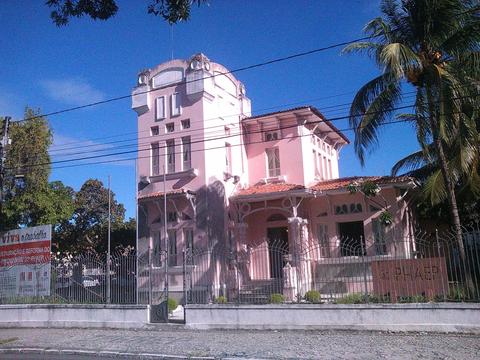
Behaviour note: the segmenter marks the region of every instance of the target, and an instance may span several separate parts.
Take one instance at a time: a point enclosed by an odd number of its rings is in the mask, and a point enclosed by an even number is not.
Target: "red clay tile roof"
[[[241,189],[233,196],[242,196],[262,194],[272,193],[285,192],[293,190],[303,190],[306,188],[302,185],[282,183],[280,182],[278,183],[258,183],[245,189]]]
[[[139,200],[147,199],[158,198],[163,197],[164,193],[165,192],[156,192],[152,193],[149,193],[143,194],[138,197]],[[170,195],[176,195],[181,194],[192,193],[191,191],[180,188],[181,189],[170,190],[172,191],[167,191],[167,197]]]
[[[263,117],[271,116],[288,112],[302,110],[309,110],[319,117],[334,131],[348,144],[350,143],[349,139],[335,126],[315,107],[308,105],[306,106],[301,106],[269,113],[261,114],[245,118],[245,120],[251,119],[255,119]]]
[[[399,183],[403,183],[413,181],[413,178],[406,176],[393,177],[389,176],[365,176],[363,177],[359,176],[354,177],[348,177],[319,182],[309,188],[315,191],[321,191],[336,190],[344,188],[354,181],[371,181],[379,185],[386,184]]]

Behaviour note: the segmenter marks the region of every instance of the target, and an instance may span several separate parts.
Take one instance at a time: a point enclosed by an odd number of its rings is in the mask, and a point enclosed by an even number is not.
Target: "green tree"
[[[90,249],[99,252],[104,252],[107,248],[108,224],[108,198],[109,194],[108,190],[104,187],[102,182],[96,179],[88,179],[82,186],[75,196],[75,210],[71,222],[64,226],[66,231],[70,234],[70,245],[73,245],[76,250],[81,250]],[[124,206],[115,199],[115,194],[111,191],[111,229],[113,230],[124,227],[124,220],[125,210]]]
[[[473,154],[478,146],[478,137],[466,135],[476,127],[468,111],[475,108],[474,100],[478,92],[476,85],[480,76],[480,54],[478,50],[480,35],[479,1],[443,0],[383,0],[381,6],[383,17],[372,20],[365,27],[365,32],[371,36],[371,41],[358,42],[345,47],[344,52],[364,51],[374,59],[383,73],[367,83],[357,92],[350,109],[350,123],[355,129],[355,149],[360,161],[364,163],[366,151],[378,146],[378,135],[380,127],[394,115],[395,108],[402,100],[402,90],[412,85],[416,93],[415,116],[406,119],[415,125],[418,139],[424,155],[434,152],[442,180],[445,184],[446,194],[450,207],[450,217],[454,226],[461,257],[465,259],[461,227],[455,191],[455,174],[449,166],[445,149],[452,145],[452,141],[460,137],[463,146],[461,164],[464,173],[475,167]]]
[[[49,184],[50,166],[50,158],[48,150],[52,142],[52,133],[44,116],[22,122],[12,122],[8,133],[12,143],[6,147],[6,153],[4,185],[5,198],[0,219],[1,228],[17,228],[21,226],[33,226],[41,224],[57,224],[71,217],[73,210],[73,203],[71,197],[72,189],[65,187],[60,181]],[[41,112],[26,107],[25,118],[34,118]]]
[[[116,14],[119,9],[117,4],[117,0],[47,0],[46,5],[52,10],[50,15],[54,23],[58,26],[67,25],[71,17],[77,17],[88,16],[95,20],[107,20]],[[171,25],[179,22],[188,20],[190,17],[191,8],[193,4],[201,5],[207,2],[207,0],[150,0],[147,8],[147,12],[156,16],[160,16]]]

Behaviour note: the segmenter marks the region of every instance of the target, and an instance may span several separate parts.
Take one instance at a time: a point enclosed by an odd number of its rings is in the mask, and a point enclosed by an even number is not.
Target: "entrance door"
[[[267,228],[267,234],[269,251],[270,265],[270,278],[283,278],[283,267],[286,265],[285,256],[288,252],[288,227],[276,227],[274,228]]]
[[[343,256],[353,256],[366,255],[365,251],[365,247],[364,226],[362,221],[352,222],[338,223],[338,229],[340,238],[341,254]]]

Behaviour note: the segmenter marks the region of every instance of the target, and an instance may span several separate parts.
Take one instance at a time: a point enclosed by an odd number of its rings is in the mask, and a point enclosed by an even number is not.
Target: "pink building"
[[[151,264],[151,272],[158,274],[156,282],[144,276],[138,287],[146,291],[147,284],[153,292],[162,290],[164,270],[169,272],[169,290],[181,297],[183,289],[183,250],[198,253],[219,247],[226,253],[236,253],[237,261],[223,272],[209,265],[210,276],[198,269],[203,266],[189,264],[189,268],[197,266],[193,287],[203,282],[210,297],[222,295],[239,296],[224,289],[232,282],[245,289],[252,285],[276,283],[288,298],[316,287],[322,292],[327,290],[312,283],[326,259],[343,257],[355,264],[359,255],[370,257],[387,256],[392,251],[387,240],[390,235],[412,239],[412,245],[396,250],[407,255],[414,248],[412,236],[413,220],[409,194],[416,184],[410,177],[389,177],[340,178],[338,162],[341,150],[350,141],[314,107],[304,106],[251,117],[251,105],[243,84],[219,64],[212,62],[201,53],[188,60],[173,60],[141,72],[133,92],[132,107],[138,114],[138,249],[142,257],[139,266]],[[354,190],[355,184],[365,182],[374,187],[373,197]],[[292,276],[302,275],[302,283],[292,284]],[[168,270],[163,259],[168,252]],[[346,287],[343,292],[354,291]]]

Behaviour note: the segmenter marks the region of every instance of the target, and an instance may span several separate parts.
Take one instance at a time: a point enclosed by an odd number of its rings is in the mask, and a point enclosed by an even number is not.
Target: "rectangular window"
[[[183,170],[187,170],[191,169],[191,138],[192,137],[188,136],[186,137],[182,137],[182,168]]]
[[[156,98],[156,121],[165,119],[165,97],[163,96]]]
[[[386,237],[385,228],[379,219],[373,219],[372,222],[372,229],[375,247],[376,253],[376,255],[385,255],[387,254],[387,250]]]
[[[275,141],[279,139],[280,138],[278,129],[273,131],[266,131],[264,134],[264,140],[267,141]]]
[[[155,127],[151,127],[151,135],[154,136],[159,135],[159,127],[157,126],[153,126]]]
[[[229,143],[225,143],[225,172],[229,174],[232,174],[231,154],[231,146]]]
[[[167,153],[166,151],[167,161],[167,172],[170,173],[174,173],[175,171],[175,139],[171,139],[166,141]]]
[[[159,175],[160,171],[159,158],[159,143],[157,142],[151,144],[151,174],[154,175]]]
[[[181,121],[181,125],[182,129],[189,129],[190,127],[190,119],[186,119]]]
[[[186,249],[190,250],[188,251],[193,251],[194,247],[193,240],[193,229],[191,228],[186,228],[182,231],[184,231],[184,238]]]
[[[176,230],[172,229],[168,229],[170,230],[167,230],[168,236],[168,265],[171,266],[177,266],[177,245]]]
[[[328,173],[329,179],[333,178],[332,169],[332,164],[330,159],[328,159]]]
[[[174,123],[169,123],[165,125],[165,131],[166,133],[170,133],[174,132],[175,128]]]
[[[177,116],[181,115],[181,100],[180,93],[175,93],[171,95],[171,116]]]
[[[157,232],[153,232],[152,237],[153,244],[152,245],[152,265],[157,267],[161,267],[162,265],[162,255],[161,248],[162,250],[160,232],[156,231]]]
[[[328,235],[328,226],[325,224],[317,224],[317,238],[320,251],[320,256],[323,257],[330,257],[330,247]]]
[[[314,172],[314,176],[318,176],[319,174],[317,160],[317,154],[315,150],[312,150],[313,156]]]
[[[319,172],[319,176],[321,180],[324,180],[325,178],[323,170],[322,159],[322,157],[320,153],[321,152],[317,153],[317,167]]]
[[[177,222],[178,217],[177,216],[177,212],[173,211],[171,212],[167,212],[167,221],[170,222]]]
[[[280,171],[280,169],[279,148],[270,148],[266,150],[267,161],[268,171],[268,177],[273,177],[280,176],[281,172]]]
[[[327,180],[329,179],[327,168],[327,160],[325,156],[323,156],[322,168],[323,168],[324,179]]]

